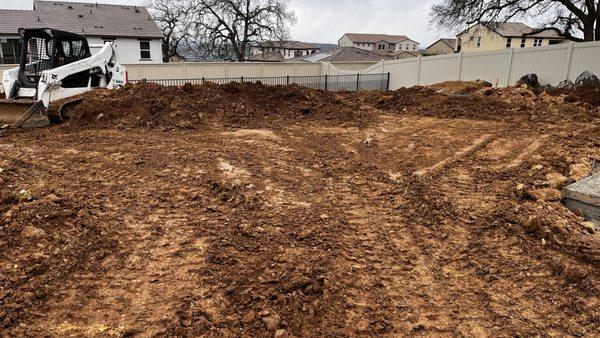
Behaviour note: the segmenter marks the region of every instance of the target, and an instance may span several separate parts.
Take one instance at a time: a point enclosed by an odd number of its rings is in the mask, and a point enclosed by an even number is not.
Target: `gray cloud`
[[[290,0],[290,8],[296,12],[298,21],[291,31],[293,39],[309,42],[322,42],[335,43],[345,32],[364,33],[380,33],[406,35],[422,44],[421,47],[425,47],[441,36],[453,36],[449,32],[441,33],[429,27],[428,18],[429,9],[437,0],[372,0],[368,1],[362,0]],[[32,0],[0,0],[0,8],[7,9],[32,9]],[[100,3],[131,4],[142,5],[147,1],[141,0],[99,0]],[[79,0],[87,2],[96,2],[93,0]]]

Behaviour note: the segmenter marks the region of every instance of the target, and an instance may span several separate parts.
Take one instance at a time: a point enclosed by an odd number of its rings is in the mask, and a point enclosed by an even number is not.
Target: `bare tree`
[[[288,0],[197,0],[198,20],[194,25],[195,30],[196,46],[202,46],[202,55],[207,58],[217,58],[226,60],[245,61],[253,44],[258,44],[267,40],[285,40],[289,34],[289,26],[294,23],[296,19],[294,13],[288,9],[287,4]]]
[[[163,57],[163,62],[168,62],[174,57],[182,57],[181,53],[185,49],[189,49],[188,44],[193,32],[193,27],[198,18],[197,4],[193,1],[189,0],[151,0],[148,7],[155,21],[164,35],[162,43]]]
[[[576,41],[600,41],[600,0],[442,0],[441,4],[433,5],[431,15],[432,23],[443,29],[454,29],[481,22],[504,22],[518,18],[529,18],[536,19],[542,27],[532,32],[534,34],[549,28],[555,31],[561,36]]]

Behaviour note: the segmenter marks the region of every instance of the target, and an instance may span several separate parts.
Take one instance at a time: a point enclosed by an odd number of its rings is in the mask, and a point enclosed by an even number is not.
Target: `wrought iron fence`
[[[342,75],[306,76],[263,77],[214,78],[175,79],[152,79],[132,80],[128,81],[132,83],[147,82],[151,82],[169,86],[184,85],[185,83],[198,84],[202,84],[208,82],[219,84],[225,84],[233,82],[244,83],[261,83],[267,85],[289,85],[293,84],[314,89],[329,91],[338,91],[389,90],[390,73],[382,73],[380,74],[364,74]]]
[[[20,62],[20,58],[18,57],[0,57],[0,64],[12,65],[19,64]]]

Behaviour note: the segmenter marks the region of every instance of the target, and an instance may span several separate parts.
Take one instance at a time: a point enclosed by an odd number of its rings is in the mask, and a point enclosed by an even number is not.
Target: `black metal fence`
[[[216,78],[173,79],[154,79],[130,80],[131,83],[146,82],[152,82],[167,86],[184,85],[185,83],[198,84],[202,84],[206,82],[210,82],[218,84],[225,84],[233,82],[244,83],[254,83],[259,82],[266,85],[285,85],[296,84],[300,86],[328,91],[338,91],[389,90],[389,85],[390,73],[382,73],[380,74],[364,74],[342,75],[306,76],[263,77]]]

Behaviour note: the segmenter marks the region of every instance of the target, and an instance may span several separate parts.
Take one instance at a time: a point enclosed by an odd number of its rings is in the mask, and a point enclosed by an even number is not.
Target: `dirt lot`
[[[589,174],[600,155],[600,113],[597,101],[575,92],[534,93],[522,88],[476,90],[468,96],[443,95],[424,87],[385,93],[333,94],[299,88],[250,85],[162,87],[147,84],[116,91],[89,94],[67,125],[0,135],[0,328],[5,335],[60,336],[317,336],[392,335],[487,336],[600,336],[600,235],[579,216],[563,207],[557,190]]]

